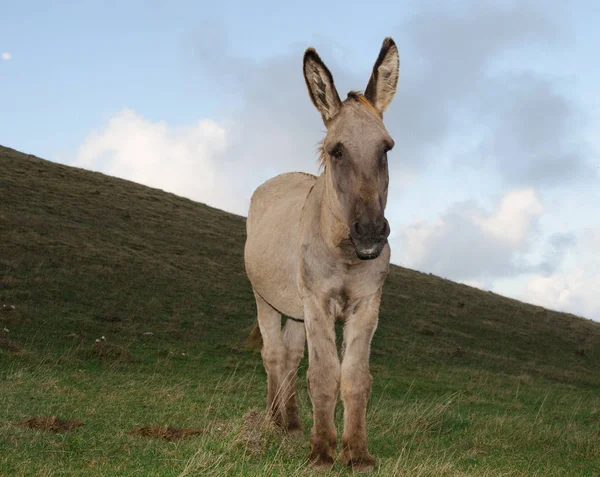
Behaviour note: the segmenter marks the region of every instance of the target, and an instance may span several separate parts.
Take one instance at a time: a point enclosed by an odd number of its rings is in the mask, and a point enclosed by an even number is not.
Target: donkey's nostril
[[[358,221],[352,225],[352,230],[355,237],[359,237],[363,235],[363,229],[360,225]]]
[[[384,218],[383,225],[381,229],[380,230],[381,236],[388,237],[390,233],[390,228],[388,220]]]

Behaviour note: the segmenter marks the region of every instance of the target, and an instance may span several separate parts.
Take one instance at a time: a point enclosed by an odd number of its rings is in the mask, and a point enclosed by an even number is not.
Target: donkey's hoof
[[[367,451],[361,455],[352,455],[348,449],[344,449],[341,454],[340,459],[346,466],[351,467],[353,471],[363,472],[367,472],[373,470],[375,466],[375,460]]]
[[[282,418],[281,415],[273,415],[272,420],[273,424],[282,431],[286,433],[291,436],[304,436],[304,431],[303,427],[298,418],[292,419],[289,418],[287,419]]]
[[[328,470],[332,468],[334,464],[334,460],[331,456],[316,453],[311,451],[308,458],[309,465],[316,470]]]
[[[333,435],[320,437],[314,436],[314,429],[310,441],[310,453],[308,458],[309,462],[313,468],[331,468],[334,463],[336,455],[336,445],[337,443],[335,435]]]
[[[289,425],[286,431],[290,436],[295,437],[302,437],[304,434],[304,430],[302,426],[303,425],[298,424],[296,425]]]
[[[287,433],[292,436],[304,436],[304,430],[302,424],[297,416],[293,416],[288,418],[288,422],[286,428]]]

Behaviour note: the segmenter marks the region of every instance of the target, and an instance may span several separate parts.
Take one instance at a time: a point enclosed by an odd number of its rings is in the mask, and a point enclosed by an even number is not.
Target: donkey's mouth
[[[377,258],[381,253],[384,247],[387,243],[387,239],[372,241],[365,240],[363,241],[359,241],[352,238],[352,241],[357,255],[359,259],[364,260],[371,260]]]

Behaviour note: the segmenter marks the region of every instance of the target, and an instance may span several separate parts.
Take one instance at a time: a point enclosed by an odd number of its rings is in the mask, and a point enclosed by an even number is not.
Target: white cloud
[[[528,235],[536,217],[542,213],[543,207],[537,195],[533,189],[529,188],[510,192],[503,198],[497,211],[486,218],[474,217],[488,233],[516,245],[522,242]]]
[[[523,300],[553,309],[573,312],[600,321],[600,232],[588,231],[580,241],[580,246],[574,250],[571,265],[546,276],[538,275],[530,278],[519,298]]]
[[[501,200],[494,211],[488,212],[469,202],[457,203],[449,207],[435,223],[418,222],[408,226],[400,236],[400,245],[394,249],[400,251],[399,263],[409,267],[438,274],[452,279],[481,285],[483,279],[517,274],[530,267],[523,264],[525,254],[530,251],[536,232],[539,217],[543,210],[542,204],[534,189],[527,188],[512,191],[506,194]]]
[[[105,128],[90,135],[80,148],[74,165],[95,170],[155,187],[229,210],[243,213],[247,198],[238,196],[231,186],[230,178],[235,176],[235,170],[227,170],[220,159],[228,147],[228,135],[224,126],[210,120],[201,120],[187,127],[172,127],[163,122],[151,122],[132,110],[123,110],[110,120]]]
[[[12,59],[12,57],[11,53],[7,52],[3,52],[5,53],[2,53],[0,57],[1,57],[2,60],[8,61]]]

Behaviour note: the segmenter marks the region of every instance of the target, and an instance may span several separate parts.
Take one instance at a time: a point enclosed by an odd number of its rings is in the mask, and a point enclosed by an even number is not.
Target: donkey
[[[258,316],[253,335],[263,341],[262,356],[268,383],[267,410],[275,423],[292,433],[302,433],[295,396],[297,369],[304,353],[305,339],[308,343],[309,366],[307,377],[314,418],[310,439],[309,461],[316,467],[331,467],[335,461],[337,441],[334,412],[340,389],[344,408],[341,461],[352,468],[366,470],[373,468],[375,461],[368,451],[366,432],[366,410],[372,379],[369,370],[370,345],[377,323],[383,283],[389,271],[390,250],[387,240],[391,229],[384,215],[389,182],[387,156],[394,144],[382,121],[382,115],[395,95],[399,72],[399,56],[397,46],[391,38],[385,38],[364,94],[350,92],[345,102],[340,100],[331,73],[313,48],[308,48],[304,54],[303,71],[310,98],[322,116],[327,132],[320,149],[321,176],[302,173],[287,173],[274,177],[257,188],[252,197],[247,222],[247,238],[245,246],[245,267],[255,295]],[[342,364],[336,348],[335,319],[344,319]],[[282,328],[281,315],[288,317]]]

